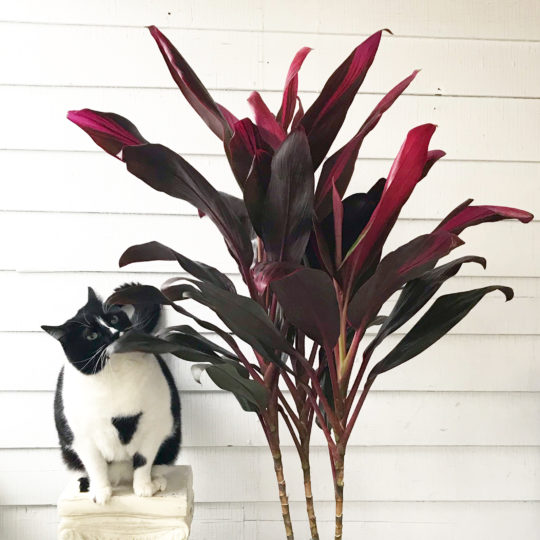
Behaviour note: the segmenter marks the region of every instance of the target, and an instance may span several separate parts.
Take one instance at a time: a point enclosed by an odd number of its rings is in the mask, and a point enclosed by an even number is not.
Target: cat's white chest
[[[170,390],[157,360],[151,355],[130,353],[113,355],[105,366],[99,373],[92,375],[84,375],[67,362],[64,369],[64,384],[63,391],[64,413],[74,435],[73,448],[90,438],[108,461],[129,459],[147,436],[164,438],[172,431],[173,422],[170,406]],[[133,416],[141,414],[134,436],[127,445],[120,441],[117,430],[112,423],[112,418]]]

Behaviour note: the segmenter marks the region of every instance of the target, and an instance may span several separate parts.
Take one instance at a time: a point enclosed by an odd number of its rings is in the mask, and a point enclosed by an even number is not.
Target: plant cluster
[[[436,126],[426,123],[410,130],[387,175],[364,192],[346,195],[364,138],[375,128],[382,116],[417,76],[416,70],[388,92],[374,108],[352,139],[330,156],[326,157],[376,54],[383,31],[377,32],[358,46],[332,74],[311,106],[304,112],[298,93],[298,73],[310,49],[302,48],[294,58],[287,74],[279,112],[273,114],[257,91],[248,97],[255,119],[238,119],[222,105],[215,102],[184,58],[155,26],[149,29],[176,84],[195,111],[220,140],[242,194],[241,199],[219,191],[182,157],[165,146],[148,142],[131,122],[116,114],[83,109],[67,115],[103,149],[126,164],[128,171],[151,187],[192,204],[218,228],[245,284],[249,297],[238,293],[231,280],[217,269],[191,259],[156,241],[130,247],[121,257],[120,266],[143,261],[176,260],[186,274],[168,280],[161,289],[141,284],[114,294],[108,301],[119,304],[161,303],[197,324],[200,330],[186,324],[169,327],[157,337],[128,332],[119,345],[126,351],[168,352],[195,365],[197,375],[204,370],[217,386],[234,394],[243,409],[257,414],[272,454],[287,539],[294,538],[280,448],[280,429],[288,430],[301,461],[311,539],[319,539],[311,489],[310,438],[315,421],[327,440],[333,479],[336,505],[335,540],[342,539],[344,468],[347,445],[364,402],[377,377],[420,354],[454,327],[487,294],[498,289],[510,300],[512,289],[496,285],[439,296],[390,352],[372,366],[372,356],[382,341],[417,315],[464,263],[486,264],[484,258],[466,255],[437,266],[438,262],[463,243],[459,236],[469,226],[506,219],[531,220],[531,213],[507,207],[474,206],[469,199],[455,209],[434,229],[383,255],[385,243],[413,189],[445,153],[428,147]],[[195,301],[215,313],[227,328],[215,325],[188,311],[184,299]],[[380,315],[386,300],[400,292],[389,315]],[[242,352],[237,340],[247,343],[254,353],[250,359]],[[218,345],[204,333],[209,331],[224,342]],[[373,338],[365,334],[370,327],[378,328]]]

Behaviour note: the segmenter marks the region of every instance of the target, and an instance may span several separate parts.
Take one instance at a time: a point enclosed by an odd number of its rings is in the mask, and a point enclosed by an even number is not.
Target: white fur
[[[81,459],[89,476],[91,493],[96,503],[105,504],[111,496],[111,484],[115,484],[132,474],[134,491],[138,496],[152,496],[156,491],[165,489],[165,480],[163,476],[151,477],[152,463],[161,444],[174,430],[169,387],[157,360],[153,355],[141,353],[112,354],[102,371],[92,375],[83,375],[66,360],[64,368],[63,399],[64,413],[74,436],[72,447]],[[135,415],[142,412],[137,428],[130,442],[124,446],[119,439],[118,432],[111,422],[112,417]],[[146,458],[147,464],[133,471],[131,463],[133,455],[137,452]],[[108,466],[106,462],[115,462]]]

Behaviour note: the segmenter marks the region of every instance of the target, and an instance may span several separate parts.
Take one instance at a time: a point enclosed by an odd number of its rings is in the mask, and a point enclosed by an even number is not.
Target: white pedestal
[[[78,483],[69,484],[59,498],[58,505],[59,523],[58,540],[188,540],[193,513],[192,469],[188,466],[174,466],[166,473],[167,487],[165,491],[148,498],[135,496],[130,486],[120,486],[115,488],[111,500],[105,505],[97,505],[90,498],[89,493],[79,493]]]

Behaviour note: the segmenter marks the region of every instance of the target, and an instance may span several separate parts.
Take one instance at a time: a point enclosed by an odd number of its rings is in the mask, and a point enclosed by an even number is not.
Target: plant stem
[[[311,536],[311,540],[319,540],[319,537],[312,493],[310,464],[308,456],[307,460],[302,462],[303,475],[304,479],[304,487],[306,504],[306,508],[308,516]]]
[[[342,540],[343,534],[343,518],[344,474],[344,467],[345,447],[340,445],[336,456],[335,457],[335,533],[335,540]]]
[[[280,502],[281,504],[282,513],[286,534],[287,540],[294,540],[294,536],[291,519],[288,499],[285,480],[283,472],[283,467],[281,454],[279,447],[276,449],[272,449],[272,454],[274,462],[274,468],[278,485]]]

